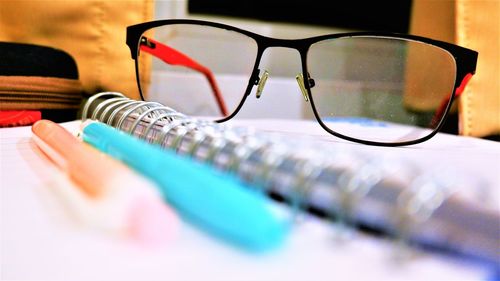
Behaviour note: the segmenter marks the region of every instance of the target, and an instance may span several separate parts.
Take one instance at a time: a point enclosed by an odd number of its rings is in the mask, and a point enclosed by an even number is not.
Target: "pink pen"
[[[75,196],[66,191],[66,197],[73,208],[79,208],[84,213],[85,221],[106,229],[125,233],[147,245],[157,245],[168,241],[175,235],[178,222],[177,217],[162,200],[153,183],[139,175],[123,164],[109,157],[88,145],[83,143],[61,126],[51,121],[41,120],[32,125],[33,138],[35,142],[44,153],[58,166],[66,172],[74,183],[81,188],[80,192],[87,200],[74,200]]]

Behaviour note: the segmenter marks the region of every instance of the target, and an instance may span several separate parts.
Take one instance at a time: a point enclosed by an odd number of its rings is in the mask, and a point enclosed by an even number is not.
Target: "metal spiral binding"
[[[307,203],[313,184],[320,173],[320,164],[316,162],[306,159],[302,159],[298,158],[293,161],[295,164],[294,166],[295,176],[292,181],[291,186],[291,198],[290,198],[292,209],[292,219],[296,220],[298,216],[300,210],[307,209]]]
[[[301,165],[300,173],[298,173],[294,185],[296,190],[300,191],[301,197],[300,195],[301,202],[298,202],[300,207],[307,203],[306,200],[309,196],[312,190],[312,185],[316,182],[322,171],[320,167],[322,168],[323,162],[317,161],[307,161]]]
[[[115,119],[119,113],[121,113],[123,109],[125,109],[128,107],[142,103],[141,101],[137,101],[131,100],[129,101],[124,103],[119,106],[114,110],[110,113],[110,115],[105,123],[111,126],[115,126],[114,125],[117,121]]]
[[[82,110],[82,119],[84,120],[88,118],[88,112],[91,106],[97,99],[106,97],[107,96],[120,97],[125,98],[125,96],[123,94],[115,92],[103,92],[94,95],[90,97],[84,105],[83,109]]]
[[[104,101],[97,105],[97,106],[94,110],[90,119],[94,119],[95,120],[102,109],[107,109],[108,111],[110,107],[108,105],[112,104],[118,101],[125,101],[128,99],[124,97],[117,97],[115,98],[111,98]],[[101,119],[104,114],[101,114],[100,118],[98,119]]]
[[[249,137],[251,138],[246,138],[244,142],[240,142],[235,148],[232,156],[229,160],[228,170],[231,171],[236,172],[239,170],[241,162],[246,161],[251,154],[264,145],[265,144],[254,137]]]
[[[142,110],[148,109],[150,107],[155,105],[160,106],[161,106],[161,104],[154,102],[140,102],[130,106],[130,108],[126,109],[115,124],[115,127],[119,129],[126,129],[122,126],[124,125],[124,121],[133,113],[137,111],[138,113]]]
[[[155,118],[161,115],[165,117],[169,117],[171,118],[175,116],[184,117],[183,115],[179,113],[168,107],[162,106],[158,106],[154,107],[150,107],[139,115],[137,118],[127,130],[130,134],[134,133],[138,126],[140,122],[143,122],[145,118]],[[151,121],[150,119],[148,123],[152,122]],[[147,135],[146,133],[145,131],[145,135]]]
[[[167,143],[168,138],[168,134],[173,130],[179,127],[183,127],[185,125],[189,123],[189,121],[185,119],[176,119],[162,127],[161,131],[157,138],[153,141],[156,144],[163,145]]]
[[[397,234],[404,240],[409,240],[410,235],[412,230],[426,222],[441,205],[454,193],[454,189],[450,186],[444,183],[441,183],[435,179],[430,175],[425,174],[417,177],[412,180],[410,187],[402,191],[398,197],[396,208],[396,224]]]
[[[372,188],[382,179],[382,172],[378,165],[369,162],[362,165],[360,169],[355,172],[350,170],[348,170],[341,174],[339,181],[339,187],[341,198],[341,211],[339,214],[339,218],[342,223],[346,223],[349,218],[355,219],[353,209],[356,208],[360,200],[369,193]]]
[[[170,143],[169,147],[173,148],[175,151],[180,152],[180,147],[188,132],[193,131],[194,131],[196,127],[197,127],[195,123],[191,122],[188,121],[181,126],[177,126],[177,127],[170,130],[173,132],[173,136],[171,141],[169,140],[168,140]]]
[[[209,139],[205,138],[209,140],[208,145],[208,150],[206,154],[206,157],[205,162],[212,164],[214,163],[216,156],[222,149],[226,144],[227,140],[218,136],[211,135]]]
[[[184,118],[184,115],[177,112],[168,112],[164,113],[160,113],[155,117],[150,120],[149,123],[143,133],[143,139],[151,143],[155,142],[156,138],[154,137],[149,137],[151,129],[161,120],[166,120],[171,121],[177,118]],[[141,121],[141,119],[136,119],[137,124],[135,123],[132,125],[133,127],[138,125]],[[161,110],[163,108],[161,108],[157,110]]]
[[[130,103],[130,99],[126,98],[116,98],[121,100],[117,100],[109,104],[108,105],[102,112],[97,120],[106,123],[109,118],[109,113],[110,115],[113,111],[113,108],[126,104]],[[109,99],[111,100],[116,99],[114,98]]]
[[[263,191],[268,192],[281,186],[290,186],[288,199],[292,205],[294,215],[300,209],[306,207],[308,195],[323,171],[320,167],[327,166],[327,161],[318,157],[297,157],[296,144],[276,140],[271,137],[257,135],[253,132],[232,130],[215,123],[193,119],[170,108],[155,102],[136,101],[125,97],[121,93],[106,92],[95,95],[88,100],[83,110],[82,119],[88,118],[90,108],[100,98],[109,98],[95,106],[90,118],[104,122],[152,143],[173,149],[179,153],[183,153],[241,176],[253,185],[261,187]],[[277,179],[273,175],[279,172],[291,175],[286,179]],[[354,201],[350,200],[349,204],[342,200],[342,206],[351,206]],[[345,170],[343,174],[355,174],[350,170]],[[155,135],[150,133],[155,128]],[[358,175],[350,181],[357,180]],[[331,183],[332,187],[338,183]]]
[[[282,137],[240,129],[235,129],[224,125],[192,118],[158,103],[131,100],[119,93],[107,92],[91,96],[82,109],[82,119],[92,118],[132,134],[149,142],[168,148],[237,175],[251,186],[258,187],[262,192],[278,194],[292,205],[292,218],[300,208],[321,209],[327,216],[338,217],[345,221],[366,223],[370,225],[375,221],[381,229],[389,233],[393,230],[405,239],[413,239],[414,229],[433,218],[435,212],[452,193],[434,178],[421,176],[416,171],[405,179],[409,186],[386,187],[386,181],[402,171],[409,163],[397,163],[350,152],[325,148],[311,147],[317,154],[311,155],[303,151],[306,144],[299,141],[295,143]],[[378,205],[375,213],[367,214],[366,203]],[[435,194],[426,197],[422,194]]]

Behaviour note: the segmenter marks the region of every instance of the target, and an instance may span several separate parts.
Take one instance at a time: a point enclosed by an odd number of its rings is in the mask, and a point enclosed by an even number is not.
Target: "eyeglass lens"
[[[234,112],[241,101],[247,87],[257,55],[257,43],[251,38],[237,32],[208,26],[184,24],[162,26],[148,30],[142,36],[139,47],[138,66],[141,89],[143,96],[147,99],[161,102],[187,115],[211,117],[215,120],[223,118]],[[148,71],[150,63],[155,74],[151,76]],[[148,79],[150,83],[144,83]]]
[[[313,100],[318,116],[326,127],[340,134],[365,141],[386,142],[402,142],[415,140],[429,135],[439,124],[443,116],[455,83],[456,65],[454,58],[447,51],[429,44],[402,39],[377,37],[344,37],[331,40],[320,41],[310,47],[307,57],[307,65],[310,76],[314,78],[315,85],[311,90]]]

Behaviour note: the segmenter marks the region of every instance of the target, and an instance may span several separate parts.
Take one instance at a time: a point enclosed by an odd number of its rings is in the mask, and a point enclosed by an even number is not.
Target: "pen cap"
[[[83,139],[97,148],[126,163],[154,181],[168,202],[177,209],[185,219],[201,227],[220,238],[254,251],[264,251],[281,245],[284,240],[289,229],[288,220],[277,215],[271,208],[269,199],[259,192],[245,185],[234,176],[223,172],[189,158],[147,143],[125,133],[98,122],[87,123],[83,130]]]

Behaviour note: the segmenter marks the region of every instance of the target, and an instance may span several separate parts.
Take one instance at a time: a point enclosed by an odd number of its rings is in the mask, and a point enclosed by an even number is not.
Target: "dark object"
[[[67,53],[61,50],[43,46],[28,44],[5,42],[0,42],[0,75],[5,76],[29,76],[52,77],[72,79],[78,79],[78,72],[76,63],[72,57]]]
[[[233,17],[238,17],[261,20],[318,25],[359,30],[386,31],[391,32],[408,33],[412,1],[410,0],[388,1],[327,1],[321,0],[305,1],[274,1],[260,2],[249,0],[238,1],[224,0],[188,0],[188,12],[194,14],[200,14],[219,15]]]
[[[28,110],[41,112],[43,117],[57,122],[75,119],[77,110],[82,102],[82,87],[79,80],[78,69],[75,61],[71,55],[61,50],[44,46],[30,44],[7,42],[0,42],[0,110],[6,113],[18,114],[19,111]]]

